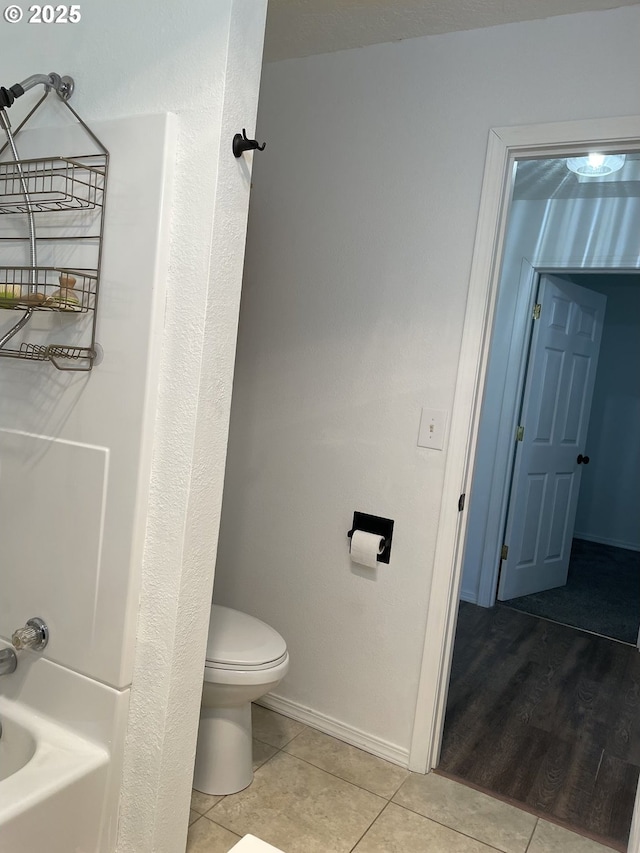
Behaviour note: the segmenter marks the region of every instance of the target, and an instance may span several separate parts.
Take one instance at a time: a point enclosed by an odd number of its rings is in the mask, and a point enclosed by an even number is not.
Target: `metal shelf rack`
[[[0,357],[44,361],[48,361],[60,370],[87,371],[92,370],[97,354],[95,337],[100,279],[109,155],[106,148],[66,101],[61,100],[96,152],[72,156],[56,156],[0,161],[0,324],[8,311],[22,312],[0,350]],[[7,217],[32,216],[38,256],[46,255],[45,264],[15,265],[16,258],[33,238],[14,226],[1,228]],[[72,330],[67,322],[52,323],[44,341],[41,334],[28,335],[34,317],[43,312],[86,319],[72,333],[73,342],[63,339]],[[48,90],[14,132],[14,139],[51,94]],[[0,151],[1,158],[8,143]]]
[[[21,160],[19,165],[12,161],[0,163],[0,214],[29,213],[23,194],[23,178],[26,183],[33,213],[75,210],[91,210],[103,206],[105,185],[106,169],[104,158],[98,155],[87,155],[73,158],[57,157],[42,159]]]

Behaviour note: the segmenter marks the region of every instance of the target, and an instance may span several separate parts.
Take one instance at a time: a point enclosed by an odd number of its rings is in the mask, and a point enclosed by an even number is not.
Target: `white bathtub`
[[[14,774],[30,761],[36,750],[36,739],[31,733],[12,718],[4,718],[0,715],[0,723],[2,727],[2,737],[0,737],[0,782]]]
[[[99,849],[104,817],[104,796],[109,764],[109,755],[106,749],[34,711],[22,703],[0,695],[0,719],[3,725],[3,734],[0,740],[0,852],[8,853],[94,853]]]

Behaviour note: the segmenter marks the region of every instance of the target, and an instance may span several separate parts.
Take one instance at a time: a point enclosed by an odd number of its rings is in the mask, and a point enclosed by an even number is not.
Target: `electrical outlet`
[[[443,410],[434,410],[423,408],[422,411],[417,446],[438,450],[442,450],[444,445],[444,441],[447,422],[447,412]]]

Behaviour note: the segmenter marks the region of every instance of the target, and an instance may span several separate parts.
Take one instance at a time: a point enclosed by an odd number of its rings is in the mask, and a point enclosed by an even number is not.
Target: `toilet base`
[[[238,707],[224,707],[220,708],[202,707],[199,726],[193,787],[202,793],[223,795],[235,793],[249,786],[253,779],[251,706],[250,702]]]

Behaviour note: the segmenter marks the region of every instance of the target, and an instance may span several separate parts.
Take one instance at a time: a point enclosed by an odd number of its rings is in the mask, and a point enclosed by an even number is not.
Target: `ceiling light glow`
[[[586,156],[569,158],[565,161],[568,169],[577,174],[584,177],[600,177],[609,175],[621,169],[625,163],[626,155],[622,154],[606,155],[596,152],[591,152]]]

